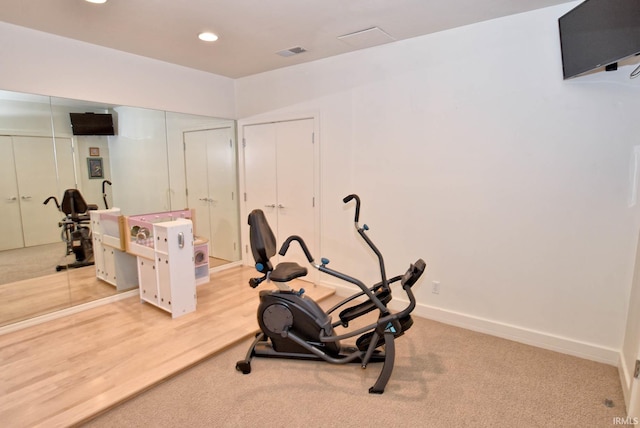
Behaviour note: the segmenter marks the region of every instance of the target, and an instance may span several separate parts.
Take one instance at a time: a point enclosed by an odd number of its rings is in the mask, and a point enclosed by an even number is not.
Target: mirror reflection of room
[[[4,220],[0,237],[0,327],[111,296],[126,290],[97,279],[90,233],[89,211],[118,207],[123,216],[191,208],[199,218],[194,233],[208,245],[209,265],[213,268],[221,268],[240,259],[235,136],[235,123],[231,120],[12,92],[0,90],[0,145],[2,213]],[[104,131],[104,119],[113,126],[113,132]],[[71,208],[86,208],[85,212],[66,213]],[[74,195],[73,199],[64,200],[67,194]]]

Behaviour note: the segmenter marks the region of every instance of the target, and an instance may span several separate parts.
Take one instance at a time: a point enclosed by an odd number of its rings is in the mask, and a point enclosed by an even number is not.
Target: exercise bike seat
[[[292,262],[284,262],[277,265],[276,267],[271,273],[269,277],[271,281],[278,282],[287,282],[292,280],[296,278],[302,277],[307,275],[307,268],[303,267],[296,263]]]
[[[300,277],[306,276],[308,272],[307,268],[293,262],[284,262],[279,264],[274,268],[270,260],[276,253],[276,239],[266,219],[264,212],[259,209],[255,209],[248,215],[248,223],[250,227],[250,240],[252,253],[255,261],[255,266],[258,271],[268,276],[271,281],[278,282],[287,282]],[[250,282],[251,286],[257,285],[261,282],[253,278]]]

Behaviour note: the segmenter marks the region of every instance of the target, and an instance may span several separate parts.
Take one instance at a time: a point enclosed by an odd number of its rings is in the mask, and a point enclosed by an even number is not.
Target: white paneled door
[[[22,233],[22,223],[20,211],[20,202],[14,160],[12,138],[8,136],[0,136],[0,196],[3,198],[0,202],[0,216],[2,220],[0,223],[0,250],[5,250],[17,248],[22,248],[24,244]]]
[[[195,210],[195,226],[197,235],[209,239],[209,250],[210,256],[229,261],[234,261],[238,259],[239,233],[237,215],[237,196],[235,170],[235,151],[232,127],[184,132],[185,150],[185,166],[187,186],[187,196],[188,206]]]
[[[243,126],[246,203],[247,214],[254,209],[263,210],[276,237],[278,249],[288,236],[297,235],[303,238],[312,253],[316,258],[315,217],[315,176],[314,119],[304,119]],[[308,263],[297,243],[293,243],[284,259],[277,256],[272,262],[295,261],[308,268]],[[312,281],[315,277],[315,272],[306,278]],[[247,227],[246,219],[242,219],[243,227]]]
[[[15,173],[18,188],[24,246],[32,246],[52,243],[60,241],[60,230],[58,223],[63,217],[52,202],[45,206],[42,202],[50,196],[55,196],[59,202],[65,188],[75,188],[75,176],[68,171],[74,171],[71,140],[64,138],[58,138],[54,140],[50,137],[38,137],[12,136],[15,165]],[[67,171],[59,176],[58,171]]]

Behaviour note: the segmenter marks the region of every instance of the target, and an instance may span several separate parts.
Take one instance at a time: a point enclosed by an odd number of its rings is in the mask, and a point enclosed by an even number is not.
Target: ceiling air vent
[[[352,47],[359,49],[371,47],[395,41],[395,39],[383,30],[378,27],[372,27],[370,28],[336,37],[340,40],[340,41]]]
[[[277,52],[277,54],[284,57],[288,57],[305,52],[307,50],[301,47],[297,46],[298,47],[295,47],[284,50]]]

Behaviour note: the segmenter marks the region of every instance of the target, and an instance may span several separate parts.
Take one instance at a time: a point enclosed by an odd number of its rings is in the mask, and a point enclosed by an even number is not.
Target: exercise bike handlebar
[[[296,235],[292,235],[285,240],[279,252],[279,255],[285,256],[292,241],[297,241],[300,245],[309,263],[315,268],[323,272],[358,286],[380,310],[384,311],[387,309],[384,305],[365,284],[355,278],[329,268],[325,265],[330,262],[324,258],[320,265],[316,264],[306,244],[302,238]]]
[[[322,272],[323,272],[358,286],[381,311],[386,311],[386,307],[375,295],[372,290],[359,280],[355,278],[329,268],[325,265],[329,263],[327,259],[322,259],[322,264],[318,265],[314,263],[314,259],[304,241],[300,236],[292,235],[285,240],[278,253],[282,256],[285,256],[292,241],[297,241],[300,245],[309,263]],[[347,203],[354,199],[356,200],[356,205],[355,224],[358,232],[378,257],[382,279],[381,284],[385,289],[389,289],[389,282],[386,276],[384,261],[381,253],[378,249],[368,237],[365,232],[367,228],[359,228],[358,224],[360,204],[360,198],[354,194],[350,194],[342,200]],[[416,275],[410,275],[414,269],[414,265],[411,265],[410,271],[402,277],[402,285],[408,295],[411,304],[402,312],[407,314],[411,312],[415,306],[415,299],[410,289],[413,284],[421,275],[424,268],[424,262],[421,260],[415,263],[419,266],[420,273]]]
[[[104,194],[106,189],[105,188],[105,187],[107,184],[111,186],[112,184],[112,182],[108,180],[103,180],[102,185],[102,193]]]
[[[361,204],[359,196],[355,194],[351,194],[343,198],[343,202],[347,203],[355,199],[356,203],[356,208],[354,220],[354,224],[356,229],[358,233],[366,243],[376,255],[379,261],[379,265],[383,287],[388,290],[389,284],[386,275],[386,270],[382,254],[379,250],[366,234],[366,232],[369,228],[366,224],[362,227],[359,227],[358,220],[359,222],[360,206]]]
[[[58,210],[60,210],[60,206],[58,202],[56,197],[54,196],[50,196],[42,203],[45,205],[47,205],[50,200],[53,200]]]
[[[417,303],[416,298],[413,292],[412,287],[424,272],[426,265],[422,259],[419,260],[412,264],[404,275],[395,277],[389,282],[401,281],[402,287],[408,297],[409,303],[405,308],[398,312],[394,313],[390,313],[385,310],[383,315],[374,322],[345,334],[336,336],[321,336],[321,342],[328,342],[339,341],[354,337],[378,327],[386,327],[389,322],[396,322],[406,317],[412,313],[415,308]],[[327,272],[327,268],[323,266],[320,270],[332,274],[331,272]],[[326,312],[331,313],[340,304]],[[370,295],[368,293],[363,293],[356,296],[364,294]],[[374,301],[379,300],[375,297]]]
[[[354,222],[357,224],[359,222],[360,204],[360,198],[355,194],[351,194],[342,199],[345,204],[349,202],[354,199],[356,200],[356,206]]]
[[[110,186],[112,185],[112,182],[108,180],[103,180],[102,185],[102,189],[103,199],[105,206],[106,209],[110,208],[108,206],[106,190],[105,188],[107,184]]]
[[[289,246],[292,241],[297,241],[300,245],[309,263],[313,263],[314,259],[304,241],[302,238],[296,235],[292,235],[286,239],[281,248],[279,252],[280,256],[284,256],[288,250]]]

